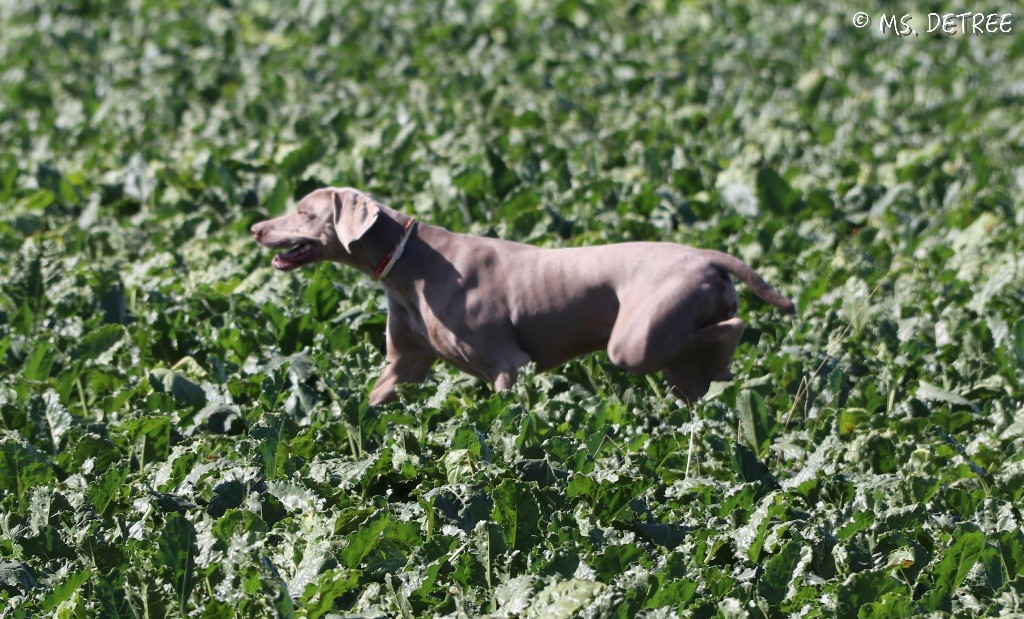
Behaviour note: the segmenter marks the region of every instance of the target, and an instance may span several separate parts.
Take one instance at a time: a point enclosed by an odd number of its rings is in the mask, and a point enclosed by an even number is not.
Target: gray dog
[[[323,188],[304,197],[293,213],[254,225],[250,231],[262,246],[290,250],[274,257],[272,266],[285,271],[325,259],[346,264],[381,281],[388,300],[386,365],[369,397],[374,406],[395,399],[397,383],[423,381],[437,358],[490,382],[499,391],[514,385],[519,368],[532,360],[541,372],[582,354],[606,348],[613,363],[634,373],[646,374],[661,370],[677,396],[693,401],[705,394],[711,381],[729,378],[729,362],[745,326],[736,316],[738,303],[730,273],[746,284],[760,297],[788,314],[796,312],[793,302],[769,287],[751,267],[725,253],[660,242],[633,242],[591,247],[548,249],[498,239],[468,236],[421,223],[352,188]]]

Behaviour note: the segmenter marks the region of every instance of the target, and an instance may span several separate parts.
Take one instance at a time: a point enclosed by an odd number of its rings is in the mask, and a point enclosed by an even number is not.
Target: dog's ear
[[[379,207],[375,201],[364,193],[353,190],[337,190],[333,192],[334,210],[334,222],[338,239],[347,251],[351,253],[351,243],[361,238],[369,229],[377,219],[380,213]]]

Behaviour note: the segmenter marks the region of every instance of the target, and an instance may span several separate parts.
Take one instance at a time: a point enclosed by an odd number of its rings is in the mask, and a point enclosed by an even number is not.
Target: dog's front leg
[[[433,356],[418,354],[404,354],[392,356],[389,353],[389,360],[370,393],[369,403],[374,406],[383,404],[392,401],[396,398],[396,385],[400,383],[421,382],[426,378],[435,359]]]
[[[396,396],[395,386],[400,383],[421,382],[426,379],[432,365],[436,360],[436,355],[421,344],[418,337],[401,317],[400,310],[389,304],[389,310],[386,331],[387,364],[372,389],[369,400],[371,405],[380,405],[394,400]]]

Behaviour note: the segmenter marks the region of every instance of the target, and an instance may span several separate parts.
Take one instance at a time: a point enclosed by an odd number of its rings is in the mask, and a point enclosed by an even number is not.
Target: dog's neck
[[[412,218],[404,214],[381,205],[381,212],[369,232],[360,239],[352,244],[352,266],[374,278],[375,273],[382,264],[395,250],[406,230],[406,226],[411,222]],[[401,260],[393,265],[392,270],[399,269]],[[408,242],[412,243],[415,238],[410,238]],[[411,237],[415,237],[414,230]],[[388,278],[393,276],[388,274]]]

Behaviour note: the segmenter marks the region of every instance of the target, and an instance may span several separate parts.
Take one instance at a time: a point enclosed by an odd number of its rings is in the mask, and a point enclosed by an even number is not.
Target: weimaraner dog
[[[575,248],[540,248],[503,240],[458,234],[419,222],[352,188],[323,188],[304,196],[293,213],[253,225],[250,232],[265,247],[289,250],[272,258],[275,269],[289,270],[325,259],[346,264],[381,281],[388,301],[386,366],[369,396],[375,406],[396,399],[396,384],[423,381],[438,358],[491,383],[497,391],[507,389],[516,382],[518,369],[532,360],[541,372],[582,354],[606,348],[613,363],[634,373],[646,374],[661,370],[677,396],[693,401],[705,394],[712,380],[728,379],[730,359],[745,327],[736,316],[738,301],[730,274],[747,284],[757,295],[788,314],[796,312],[793,302],[769,287],[755,271],[739,260],[724,253],[663,242],[634,242]]]

